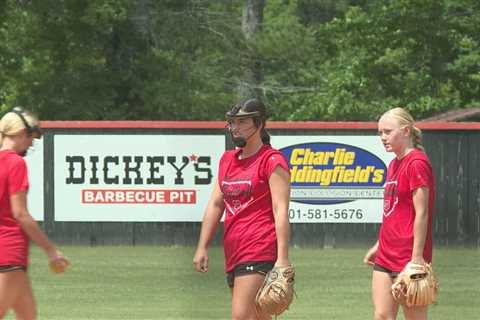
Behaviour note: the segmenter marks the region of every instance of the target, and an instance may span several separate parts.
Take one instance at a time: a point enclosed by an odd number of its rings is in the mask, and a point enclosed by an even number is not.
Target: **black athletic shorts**
[[[383,267],[383,266],[376,264],[375,263],[373,269],[376,271],[378,271],[386,273],[392,278],[394,278],[398,276],[399,272],[396,272]]]
[[[227,273],[226,277],[227,283],[230,288],[234,288],[234,281],[235,277],[243,275],[255,273],[259,273],[265,276],[273,267],[275,262],[269,261],[258,261],[256,262],[250,262],[242,263],[236,266],[233,271]]]
[[[3,273],[12,271],[21,270],[26,271],[26,266],[20,265],[0,265],[0,273]]]

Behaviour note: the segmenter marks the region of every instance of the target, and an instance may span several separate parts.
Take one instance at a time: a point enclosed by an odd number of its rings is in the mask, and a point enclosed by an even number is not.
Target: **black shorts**
[[[0,265],[0,273],[3,273],[12,271],[21,270],[26,271],[26,266],[20,265]]]
[[[242,263],[236,266],[233,271],[227,273],[226,278],[227,283],[230,288],[234,288],[234,281],[235,277],[243,275],[255,273],[259,273],[265,276],[273,267],[275,262],[269,261],[257,261],[255,262],[250,262]]]
[[[373,270],[386,273],[392,278],[396,278],[398,276],[399,272],[396,272],[388,269],[380,265],[376,264],[374,264]]]

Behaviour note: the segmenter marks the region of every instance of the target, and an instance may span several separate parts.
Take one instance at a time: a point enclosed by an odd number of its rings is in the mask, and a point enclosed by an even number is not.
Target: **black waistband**
[[[26,266],[20,265],[0,265],[0,273],[8,272],[12,271],[21,270],[26,271]]]

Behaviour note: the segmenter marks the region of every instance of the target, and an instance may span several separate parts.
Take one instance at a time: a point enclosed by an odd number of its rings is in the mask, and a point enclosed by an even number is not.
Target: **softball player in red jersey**
[[[387,152],[393,152],[396,156],[388,166],[385,187],[383,221],[380,229],[378,242],[367,252],[364,258],[365,263],[373,265],[372,286],[372,296],[374,307],[374,320],[396,319],[399,307],[398,303],[394,301],[391,291],[391,286],[395,278],[408,262],[423,264],[432,260],[432,219],[435,190],[434,179],[430,162],[422,147],[420,130],[415,127],[413,118],[407,111],[401,108],[395,108],[386,112],[380,119],[378,125],[378,133]],[[410,307],[402,306],[406,320],[420,320],[427,319],[427,307]]]
[[[255,296],[267,273],[275,266],[289,266],[288,247],[290,232],[288,210],[290,190],[289,183],[289,168],[287,162],[281,153],[270,146],[270,138],[265,129],[265,107],[258,99],[251,99],[235,105],[227,114],[228,126],[237,149],[225,152],[220,161],[218,178],[205,213],[197,249],[193,261],[195,269],[200,272],[208,272],[208,245],[213,236],[223,214],[225,211],[224,230],[224,238],[225,270],[227,274],[227,282],[232,291],[232,319],[238,320],[249,319],[270,319],[268,315],[260,314],[255,309]]]
[[[9,309],[13,309],[16,315],[16,319],[28,320],[36,318],[36,308],[29,278],[27,273],[29,244],[29,238],[37,243],[46,253],[50,262],[57,262],[61,260],[65,265],[69,263],[48,239],[28,212],[26,205],[26,195],[29,187],[28,180],[27,167],[23,157],[31,145],[34,138],[39,138],[41,134],[38,125],[38,121],[29,113],[19,108],[15,108],[0,119],[0,320]]]

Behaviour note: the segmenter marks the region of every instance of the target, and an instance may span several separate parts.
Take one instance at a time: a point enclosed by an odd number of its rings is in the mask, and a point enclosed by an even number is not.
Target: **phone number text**
[[[290,221],[295,221],[299,222],[303,221],[308,222],[349,222],[364,221],[364,211],[361,209],[334,209],[310,208],[308,209],[289,209],[289,217]]]

